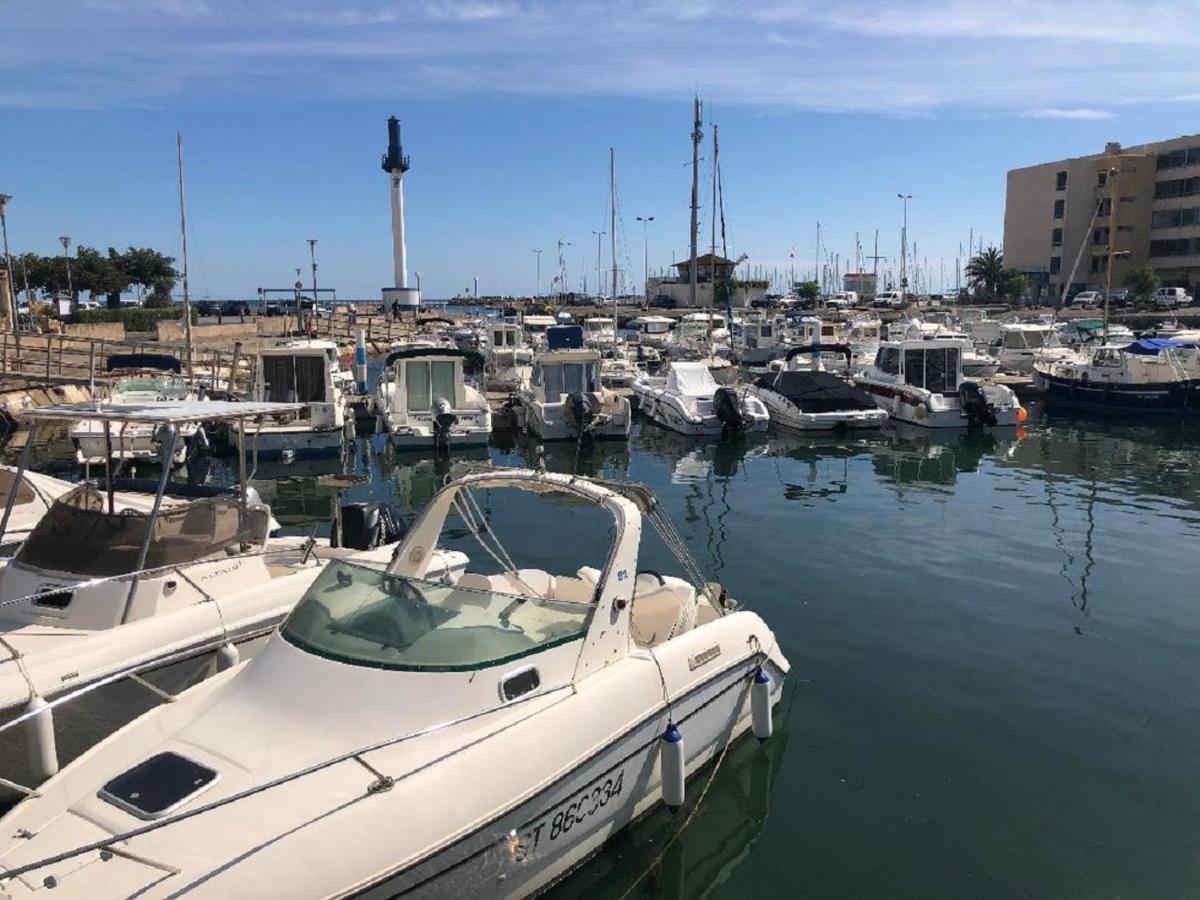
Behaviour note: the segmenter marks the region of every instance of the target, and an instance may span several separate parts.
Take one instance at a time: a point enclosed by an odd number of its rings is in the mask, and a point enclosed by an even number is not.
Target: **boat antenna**
[[[193,341],[191,315],[185,203],[185,193],[183,169],[183,147],[182,132],[177,132],[177,154],[179,198],[182,246],[182,276],[184,319],[184,330],[187,371],[189,381],[194,382],[193,351]]]

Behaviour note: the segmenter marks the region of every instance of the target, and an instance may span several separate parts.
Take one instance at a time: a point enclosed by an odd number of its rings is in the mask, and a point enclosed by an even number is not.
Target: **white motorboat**
[[[1085,347],[1070,355],[1037,356],[1033,365],[1035,384],[1045,391],[1048,401],[1090,405],[1134,411],[1147,410],[1200,411],[1200,350],[1194,341],[1157,338],[1144,338],[1123,347],[1104,345]]]
[[[39,896],[48,884],[56,897],[397,897],[527,897],[554,883],[641,815],[662,804],[678,810],[701,794],[686,781],[747,733],[768,742],[789,664],[767,624],[702,575],[647,489],[543,472],[500,470],[459,478],[436,494],[383,573],[349,562],[328,565],[257,658],[206,681],[146,714],[88,752],[3,817],[2,886],[10,898]],[[491,574],[470,572],[451,584],[428,578],[430,552],[442,535],[464,527],[496,561]],[[530,556],[498,533],[497,518],[519,533],[530,516],[564,522],[562,547],[531,549],[549,568],[514,566]],[[639,569],[640,534],[652,526],[679,555],[688,579]],[[606,547],[590,564],[573,568],[572,547]]]
[[[543,440],[573,440],[586,436],[628,440],[631,422],[629,400],[604,387],[600,379],[600,352],[588,349],[561,349],[541,352],[536,356],[530,381],[518,391],[519,415],[525,429]]]
[[[1011,388],[969,380],[963,376],[961,339],[926,338],[882,342],[875,361],[854,377],[854,383],[873,396],[877,405],[897,420],[924,427],[1013,426],[1025,420],[1026,413]]]
[[[100,404],[139,405],[151,402],[197,400],[197,393],[183,376],[180,360],[168,354],[115,354],[106,360],[106,371],[113,380]],[[157,461],[161,455],[160,445],[153,427],[144,423],[126,422],[117,430],[105,429],[103,419],[88,418],[72,423],[69,434],[80,465],[102,464],[107,459],[130,461]],[[193,423],[189,423],[181,430],[173,465],[182,465],[195,442],[204,440],[203,431]]]
[[[353,417],[346,417],[343,388],[354,377],[348,372],[342,377],[337,345],[333,341],[315,339],[290,342],[281,346],[260,349],[256,355],[251,399],[257,402],[297,404],[298,413],[260,420],[253,435],[246,435],[248,441],[252,437],[259,457],[266,459],[303,459],[336,456],[342,452],[347,430],[353,429]],[[240,419],[232,425],[235,430],[243,426]]]
[[[602,350],[610,350],[616,345],[616,329],[614,320],[610,317],[595,316],[585,318],[582,323],[584,334],[584,346]]]
[[[634,332],[634,339],[635,343],[661,351],[669,343],[671,332],[675,325],[675,320],[668,317],[654,315],[635,317],[629,322],[629,326]]]
[[[745,391],[722,385],[713,378],[707,365],[702,362],[673,362],[668,365],[664,375],[656,377],[646,376],[634,382],[633,391],[638,400],[639,412],[663,426],[686,435],[698,436],[765,431],[771,417],[761,400]]]
[[[745,320],[740,325],[740,340],[733,348],[734,359],[742,366],[753,368],[765,367],[771,360],[778,358],[786,351],[786,345],[781,324],[772,318]]]
[[[617,354],[603,356],[601,360],[600,375],[602,385],[607,388],[630,388],[637,379],[646,377],[646,372],[636,361],[629,359],[622,351]]]
[[[916,319],[891,323],[888,332],[891,340],[924,339],[955,340],[959,342],[961,364],[964,377],[971,379],[989,378],[999,372],[1001,364],[996,357],[976,349],[975,345],[965,332],[956,330],[955,326],[948,324],[949,316],[944,316],[932,321]]]
[[[275,628],[331,556],[346,556],[356,550],[305,537],[271,537],[271,512],[248,487],[243,453],[238,490],[170,483],[170,466],[150,485],[141,506],[117,507],[117,489],[126,497],[141,485],[108,478],[101,484],[85,482],[58,498],[10,559],[0,561],[0,718],[7,719],[6,732],[19,722],[27,722],[31,772],[19,771],[24,763],[5,755],[0,763],[0,783],[9,788],[22,776],[35,780],[53,773],[58,767],[53,707],[58,701],[130,670],[145,671],[217,651],[220,663],[236,661],[240,646],[256,640]],[[286,411],[277,404],[249,402],[164,402],[104,407],[96,412],[84,404],[39,408],[26,413],[32,446],[39,425],[73,419],[85,411],[115,426],[127,421],[154,425],[162,434],[166,459],[183,423],[241,422]],[[382,522],[375,511],[375,525],[357,529],[368,540],[344,539],[340,543],[368,551],[363,559],[382,567],[392,548],[370,549],[399,537],[398,523]],[[465,556],[438,553],[440,573],[465,565]],[[23,474],[29,456],[25,451],[19,471]]]
[[[801,365],[788,367],[759,377],[748,390],[767,407],[772,425],[796,431],[838,431],[879,428],[888,420],[888,413],[878,407],[871,395],[831,372],[827,372],[805,360]],[[789,352],[786,362],[790,364],[795,357],[809,357],[827,352],[842,352],[849,363],[854,351],[849,345],[816,345],[811,348],[796,348]]]
[[[533,350],[526,345],[524,330],[516,323],[497,321],[488,325],[486,332],[486,386],[488,390],[514,392],[528,380],[532,370]]]
[[[412,348],[393,352],[387,357],[377,385],[376,406],[382,431],[386,432],[389,440],[397,449],[448,452],[456,447],[487,445],[492,431],[491,409],[486,396],[464,378],[468,374],[482,374],[486,362],[477,352],[443,348]]]
[[[1002,370],[1006,372],[1019,373],[1032,373],[1035,356],[1056,357],[1064,357],[1072,355],[1073,351],[1068,348],[1063,348],[1053,327],[1047,323],[1023,323],[1001,324],[1000,329],[1001,337],[996,351],[996,357]]]

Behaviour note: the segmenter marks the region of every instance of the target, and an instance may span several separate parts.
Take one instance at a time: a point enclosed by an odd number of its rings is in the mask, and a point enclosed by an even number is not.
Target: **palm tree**
[[[965,269],[969,286],[975,289],[982,288],[985,295],[991,297],[995,297],[999,285],[1002,279],[1004,269],[1002,252],[993,247],[989,247],[970,259]]]

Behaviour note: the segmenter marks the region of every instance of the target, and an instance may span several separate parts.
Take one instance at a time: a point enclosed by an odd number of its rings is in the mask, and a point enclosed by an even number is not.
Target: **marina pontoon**
[[[49,883],[55,897],[390,897],[526,897],[549,886],[658,803],[675,810],[688,802],[688,779],[746,732],[768,742],[789,666],[768,626],[701,573],[647,488],[542,472],[500,469],[457,479],[435,496],[383,572],[346,561],[326,566],[283,626],[254,659],[206,681],[146,714],[78,759],[2,819],[2,889],[12,898],[39,896]],[[489,563],[449,583],[430,578],[431,548],[452,531],[476,541]],[[644,524],[676,551],[687,579],[640,568],[639,551]],[[521,548],[500,532],[523,534],[523,523],[548,519],[573,540]]]

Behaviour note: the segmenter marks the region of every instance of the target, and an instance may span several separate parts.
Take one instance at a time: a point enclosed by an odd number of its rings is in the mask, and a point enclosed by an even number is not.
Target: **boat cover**
[[[133,354],[115,354],[108,357],[106,363],[106,370],[110,372],[123,369],[150,369],[173,372],[181,375],[182,367],[180,360],[173,356],[165,354],[135,353]]]
[[[711,398],[719,386],[712,376],[708,366],[702,362],[676,362],[671,365],[667,378],[666,385],[667,392],[682,396]]]
[[[1196,342],[1165,338],[1142,338],[1124,348],[1125,352],[1142,355],[1156,355],[1163,350],[1174,348],[1196,348]]]
[[[570,349],[583,348],[583,330],[581,326],[575,325],[556,325],[546,329],[547,345],[549,350]]]
[[[875,409],[875,403],[869,394],[828,372],[785,371],[778,374],[760,377],[754,384],[759,388],[774,391],[787,399],[805,413],[817,413]]]

